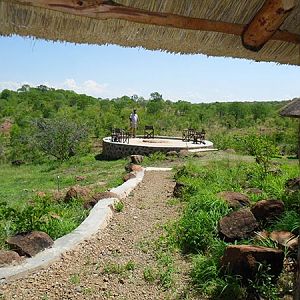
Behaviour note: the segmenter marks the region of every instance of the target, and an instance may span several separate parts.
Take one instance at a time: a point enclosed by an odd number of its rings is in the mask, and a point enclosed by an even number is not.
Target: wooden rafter
[[[239,24],[188,17],[174,14],[153,12],[122,5],[110,0],[12,0],[19,3],[44,8],[62,12],[70,14],[104,20],[107,19],[120,19],[138,23],[170,27],[183,29],[216,32],[236,35],[241,36],[245,31],[245,27],[243,24]],[[291,43],[300,44],[300,35],[277,30],[269,39],[273,40],[283,41]],[[278,0],[270,0],[274,2]]]
[[[259,51],[267,41],[271,39],[283,23],[292,10],[294,9],[296,5],[295,0],[267,0],[257,14],[256,14],[243,33],[242,38],[243,44],[247,49],[255,51]]]

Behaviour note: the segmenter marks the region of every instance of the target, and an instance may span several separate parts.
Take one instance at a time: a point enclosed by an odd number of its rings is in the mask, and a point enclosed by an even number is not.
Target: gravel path
[[[180,205],[170,205],[169,200],[172,196],[174,184],[170,172],[146,172],[143,181],[124,202],[125,207],[122,213],[115,213],[109,225],[91,239],[82,243],[74,250],[67,252],[61,259],[45,269],[32,273],[25,278],[17,279],[0,286],[0,299],[37,299],[41,300],[52,299],[130,299],[180,299],[185,289],[187,275],[188,263],[181,258],[179,254],[174,254],[177,268],[176,275],[177,280],[170,289],[164,291],[155,279],[152,283],[144,279],[144,271],[157,267],[157,261],[153,245],[158,238],[164,232],[163,225],[176,218],[181,210]]]

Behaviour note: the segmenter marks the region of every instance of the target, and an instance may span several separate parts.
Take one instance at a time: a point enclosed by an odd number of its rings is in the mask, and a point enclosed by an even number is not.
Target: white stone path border
[[[97,203],[90,212],[89,216],[72,232],[54,241],[53,246],[39,253],[33,257],[25,259],[24,262],[18,265],[0,268],[0,283],[3,283],[10,279],[21,277],[27,274],[27,273],[47,266],[60,258],[63,253],[74,248],[81,242],[88,239],[99,230],[103,230],[108,224],[113,214],[113,212],[111,208],[113,204],[120,200],[116,198],[106,198]],[[168,171],[173,169],[171,168],[164,168],[148,167],[139,172],[135,173],[136,177],[125,182],[121,185],[110,190],[112,192],[118,195],[120,199],[126,198],[137,185],[142,181],[145,171]]]

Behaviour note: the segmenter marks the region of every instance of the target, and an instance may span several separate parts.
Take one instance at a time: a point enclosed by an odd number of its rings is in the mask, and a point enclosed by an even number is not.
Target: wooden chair
[[[182,140],[185,141],[189,142],[189,141],[193,140],[196,133],[196,130],[192,128],[188,128],[188,129],[183,130],[182,135]]]
[[[111,141],[114,142],[122,142],[122,130],[119,128],[114,128],[113,130],[112,128]]]
[[[144,138],[154,138],[154,129],[153,125],[146,125],[144,129]]]
[[[200,144],[202,143],[205,144],[205,136],[206,132],[202,129],[202,131],[198,132],[196,132],[193,138],[193,143]]]

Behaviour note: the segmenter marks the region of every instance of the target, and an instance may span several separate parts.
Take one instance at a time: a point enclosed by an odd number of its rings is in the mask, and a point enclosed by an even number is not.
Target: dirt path
[[[125,201],[125,207],[122,213],[115,213],[108,227],[93,238],[83,243],[75,250],[67,252],[61,259],[44,270],[32,273],[25,278],[15,280],[4,285],[0,286],[0,299],[37,299],[41,300],[52,299],[155,299],[179,299],[185,287],[187,263],[182,258],[176,258],[178,282],[174,283],[170,289],[164,291],[152,276],[152,272],[157,266],[157,260],[153,244],[164,231],[162,227],[165,223],[176,218],[180,210],[180,206],[172,206],[168,202],[172,195],[174,184],[170,172],[155,172],[146,172],[143,181]]]

